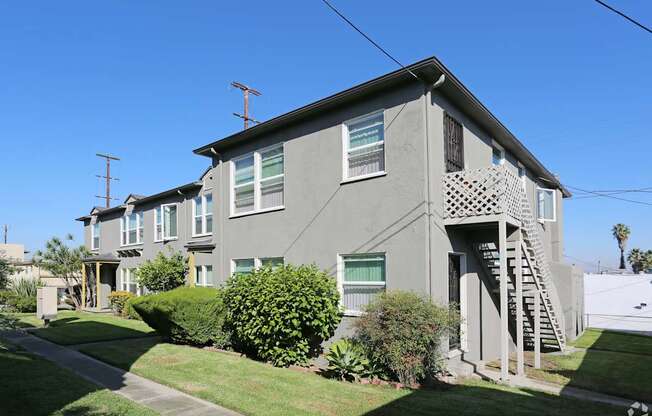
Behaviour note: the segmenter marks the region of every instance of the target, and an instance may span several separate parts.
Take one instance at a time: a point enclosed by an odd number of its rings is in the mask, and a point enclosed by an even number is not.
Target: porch
[[[94,312],[106,312],[110,311],[109,295],[112,291],[116,290],[117,280],[116,274],[120,259],[116,258],[111,254],[100,254],[82,259],[82,285],[81,289],[82,295],[82,309]]]
[[[496,298],[500,320],[499,328],[501,367],[501,379],[508,380],[508,360],[511,341],[515,347],[517,360],[517,375],[524,375],[524,349],[528,347],[534,349],[534,367],[540,367],[541,346],[553,346],[561,350],[565,347],[563,314],[551,276],[535,218],[520,178],[506,167],[501,165],[479,169],[457,171],[446,174],[443,179],[444,201],[443,214],[446,228],[463,229],[471,236],[477,236],[488,230],[494,237],[486,239],[470,237],[471,241],[467,241],[487,278],[489,292]]]

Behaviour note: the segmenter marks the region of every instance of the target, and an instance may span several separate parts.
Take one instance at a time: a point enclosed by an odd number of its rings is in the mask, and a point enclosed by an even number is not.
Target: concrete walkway
[[[507,384],[511,386],[533,390],[564,396],[621,407],[627,409],[636,401],[634,400],[609,395],[578,388],[547,383],[520,376],[511,374]],[[485,368],[476,370],[477,374],[484,378],[498,383],[502,383],[500,379],[500,372],[491,370]]]
[[[41,356],[61,366],[70,370],[93,383],[110,390],[144,406],[151,408],[163,415],[172,414],[182,416],[241,416],[237,413],[136,375],[127,371],[113,367],[71,349],[57,345],[29,334],[22,331],[6,331],[1,334],[6,339],[30,352]]]

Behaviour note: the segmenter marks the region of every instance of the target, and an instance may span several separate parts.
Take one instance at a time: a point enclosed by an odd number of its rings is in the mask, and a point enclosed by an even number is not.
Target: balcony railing
[[[446,174],[443,179],[444,195],[444,219],[459,219],[471,217],[484,217],[505,214],[518,221],[522,219],[521,206],[522,181],[511,171],[503,166],[493,166],[485,168],[459,171]]]

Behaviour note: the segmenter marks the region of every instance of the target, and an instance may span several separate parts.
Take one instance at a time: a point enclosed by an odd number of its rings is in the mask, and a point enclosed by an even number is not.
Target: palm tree
[[[612,233],[613,237],[617,240],[619,249],[621,254],[620,257],[620,269],[626,269],[624,252],[626,243],[630,235],[630,230],[628,226],[619,223],[619,224],[614,225],[612,229]]]

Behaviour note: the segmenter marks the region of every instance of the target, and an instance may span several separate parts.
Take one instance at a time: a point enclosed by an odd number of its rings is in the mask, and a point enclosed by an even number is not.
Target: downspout
[[[217,192],[214,193],[215,197],[220,201],[214,206],[220,207],[217,218],[219,218],[219,226],[218,228],[213,230],[214,235],[217,231],[219,234],[219,243],[220,267],[223,274],[225,270],[224,259],[224,226],[225,222],[223,221],[223,205],[222,198],[219,197],[222,193],[223,164],[221,154],[211,147],[210,151],[217,159],[218,164],[216,170],[219,176],[218,177]],[[214,225],[218,224],[215,220]],[[230,193],[226,193],[230,196]]]
[[[432,90],[439,88],[445,81],[445,75],[441,74],[437,81],[433,84],[424,84],[424,100],[425,122],[424,132],[426,160],[425,158],[426,180],[426,208],[427,230],[427,290],[429,298],[432,302],[432,228],[431,189],[430,178],[431,174],[430,165],[429,127],[429,101],[431,100]]]

